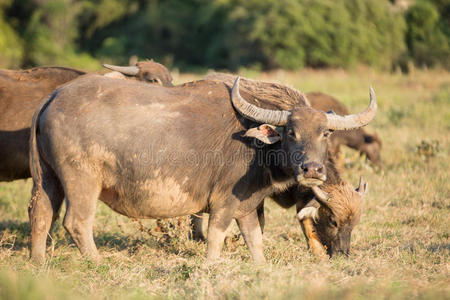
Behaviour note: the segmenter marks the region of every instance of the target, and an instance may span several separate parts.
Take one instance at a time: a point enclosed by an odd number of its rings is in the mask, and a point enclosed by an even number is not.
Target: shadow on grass
[[[121,234],[104,232],[96,233],[94,239],[98,248],[115,249],[118,251],[122,251],[126,250],[131,256],[143,248],[150,248],[155,250],[164,252],[168,254],[172,254],[188,256],[193,256],[197,253],[188,250],[183,244],[185,239],[177,236],[171,236],[167,234],[162,234],[159,236],[152,236],[150,235],[137,237],[132,235],[126,236]]]
[[[168,253],[175,254],[179,254],[182,247],[182,241],[177,237],[171,237],[168,235],[162,235],[158,237],[148,235],[148,236],[137,237],[132,235],[125,235],[117,233],[103,232],[96,232],[93,237],[98,248],[114,249],[118,251],[122,251],[126,250],[131,255],[137,252],[143,247],[147,247]],[[30,233],[31,231],[29,222],[16,220],[6,220],[0,222],[0,249],[8,249],[18,251],[28,249],[30,241]],[[57,247],[75,243],[65,231],[60,224],[54,224],[51,232]],[[47,242],[48,247],[51,243],[49,238]],[[194,254],[184,253],[188,255]]]
[[[437,252],[450,251],[450,243],[440,243],[438,244],[434,243],[427,247],[427,250],[431,252]]]
[[[133,238],[132,236],[128,236],[116,233],[102,232],[95,234],[94,239],[96,244],[98,248],[112,248],[118,250],[118,251],[127,250],[140,246],[140,245],[149,244],[148,240],[140,238]]]
[[[0,248],[6,248],[16,250],[21,250],[24,248],[28,248],[30,231],[30,226],[29,222],[20,221],[12,220],[0,221],[0,237],[1,241],[0,244]]]

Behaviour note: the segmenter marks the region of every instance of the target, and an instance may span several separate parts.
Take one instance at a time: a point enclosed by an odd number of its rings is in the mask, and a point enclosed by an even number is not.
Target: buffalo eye
[[[287,133],[288,136],[295,139],[296,137],[295,132],[291,129],[289,129]]]
[[[327,138],[328,137],[330,136],[333,131],[331,130],[326,130],[323,134],[323,136]]]

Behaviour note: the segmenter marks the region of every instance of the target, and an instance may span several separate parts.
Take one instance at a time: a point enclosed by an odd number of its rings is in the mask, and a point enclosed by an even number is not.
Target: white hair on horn
[[[304,220],[302,219],[310,218],[314,220],[315,221],[317,221],[318,216],[318,212],[317,208],[313,207],[307,207],[302,209],[301,209],[299,213],[296,216],[299,221]]]

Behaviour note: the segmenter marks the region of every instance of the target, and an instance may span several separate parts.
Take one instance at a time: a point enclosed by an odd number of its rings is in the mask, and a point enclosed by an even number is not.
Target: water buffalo
[[[361,179],[358,188],[354,190],[350,185],[339,178],[335,181],[328,181],[319,188],[317,187],[310,188],[314,195],[314,199],[306,203],[309,198],[304,187],[300,187],[305,191],[295,191],[293,195],[287,197],[291,199],[291,203],[295,202],[298,212],[297,217],[301,225],[309,247],[314,254],[318,256],[325,256],[325,250],[330,257],[337,253],[341,253],[348,256],[350,253],[350,243],[352,230],[358,223],[361,215],[363,199],[367,191],[368,184]]]
[[[331,154],[337,159],[338,156],[340,145],[345,145],[366,155],[369,160],[378,165],[380,162],[381,141],[377,134],[369,134],[362,128],[358,128],[353,130],[339,131],[335,131],[331,136],[329,149]],[[329,95],[319,92],[313,92],[305,94],[311,106],[316,109],[327,112],[332,111],[341,116],[350,114],[349,113],[348,109],[340,102],[335,98]],[[248,80],[241,86],[250,93],[253,94],[257,94],[264,93],[266,96],[272,96],[274,83]],[[218,80],[230,84],[234,81],[235,77],[234,75],[223,73],[215,73],[217,72],[206,75],[205,79]]]
[[[29,134],[32,115],[42,99],[58,86],[76,78],[81,75],[85,74],[85,72],[73,69],[60,67],[44,67],[21,71],[0,70],[0,177],[0,181],[8,181],[30,177],[29,164]]]
[[[353,191],[350,185],[342,180],[337,170],[333,159],[334,155],[330,154],[326,167],[328,174],[327,179],[323,186],[330,194],[330,201],[322,202],[322,209],[316,210],[318,201],[313,199],[318,197],[310,187],[299,185],[293,185],[287,191],[277,192],[269,197],[281,206],[287,208],[296,205],[301,220],[302,228],[308,241],[308,244],[314,254],[320,254],[325,244],[330,257],[335,253],[348,253],[350,245],[350,232],[359,219],[359,213],[362,201],[364,183],[360,184],[359,193]],[[274,83],[270,83],[246,79],[242,79],[242,90],[248,92],[250,98],[257,96],[272,102],[282,103],[285,98],[296,91]],[[197,240],[206,240],[203,234],[201,212],[191,216],[192,239]],[[323,217],[314,221],[321,220],[320,226],[311,222],[310,218],[304,218],[306,212],[313,210],[313,203],[316,207],[314,211],[329,211],[328,218]],[[205,77],[209,79],[229,83],[236,78],[233,74],[213,73]],[[262,202],[257,211],[261,229],[264,229],[264,207]],[[335,109],[338,114],[342,114],[342,109],[346,108],[336,100],[332,102],[331,108]],[[315,93],[313,96],[335,99],[329,96]],[[323,104],[327,101],[316,101],[322,104],[317,109],[325,111]],[[339,223],[335,231],[327,227]],[[356,129],[351,131],[355,132],[362,129]],[[311,233],[317,231],[320,235],[315,234]],[[345,135],[345,131],[338,131]],[[311,103],[311,97],[307,98]],[[338,219],[336,223],[333,219]],[[327,202],[331,205],[326,206]]]
[[[29,169],[29,134],[31,121],[33,113],[41,100],[49,94],[57,87],[86,73],[82,71],[74,69],[61,67],[40,67],[22,71],[0,70],[0,181],[9,181],[27,178],[31,176]],[[171,86],[171,77],[169,71],[163,66],[153,61],[139,62],[136,66],[127,68],[123,67],[127,70],[126,74],[129,75],[133,72],[138,80],[154,83]]]
[[[154,60],[149,60],[151,61],[139,62],[134,66],[116,66],[107,64],[103,64],[104,67],[114,71],[119,72],[124,75],[128,77],[136,78],[138,80],[145,82],[162,85],[163,86],[173,86],[172,82],[173,80],[171,75],[167,68],[163,65],[153,61]]]
[[[327,179],[319,188],[315,187],[308,187],[296,184],[290,187],[285,191],[277,192],[267,197],[269,201],[272,200],[282,207],[286,209],[296,206],[297,212],[297,217],[307,241],[308,246],[314,254],[320,257],[325,257],[327,253],[331,257],[336,254],[342,253],[348,255],[350,251],[350,241],[351,233],[354,227],[358,222],[361,214],[363,197],[367,191],[367,183],[361,180],[358,188],[355,190],[347,183],[342,179],[338,171],[332,158],[330,156],[326,163],[327,175]],[[197,215],[191,217],[191,227],[193,240],[205,240],[202,228],[202,218]],[[264,207],[264,200],[257,209],[258,218],[261,230],[263,231],[265,226]]]
[[[166,218],[192,214],[200,211],[209,212],[207,260],[212,262],[219,257],[226,231],[232,219],[236,219],[253,259],[257,262],[265,261],[262,248],[262,237],[256,209],[266,196],[282,191],[299,182],[308,186],[315,186],[326,180],[325,162],[330,131],[356,128],[366,125],[376,115],[376,101],[372,89],[369,109],[357,115],[339,116],[314,110],[303,99],[284,99],[284,106],[257,99],[246,101],[239,91],[239,77],[231,88],[223,82],[207,80],[189,83],[171,88],[148,85],[136,81],[120,80],[94,75],[85,75],[55,90],[34,114],[31,129],[30,152],[33,189],[29,209],[31,228],[31,257],[37,261],[44,261],[46,240],[49,230],[65,195],[67,207],[63,223],[83,255],[97,259],[98,253],[92,236],[96,202],[99,198],[118,213],[135,218]]]

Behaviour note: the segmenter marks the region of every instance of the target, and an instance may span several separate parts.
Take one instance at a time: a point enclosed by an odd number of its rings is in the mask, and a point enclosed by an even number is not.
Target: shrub
[[[5,20],[2,12],[0,10],[0,65],[6,68],[18,68],[21,64],[23,59],[24,53],[23,48],[22,41],[18,35],[14,30]]]
[[[406,15],[406,19],[408,26],[406,37],[406,41],[409,49],[409,54],[410,56],[418,66],[423,66],[431,67],[443,64],[442,65],[447,68],[450,68],[450,37],[445,34],[441,28],[441,23],[443,22],[436,7],[433,3],[426,1],[418,1],[414,6],[410,7]]]

